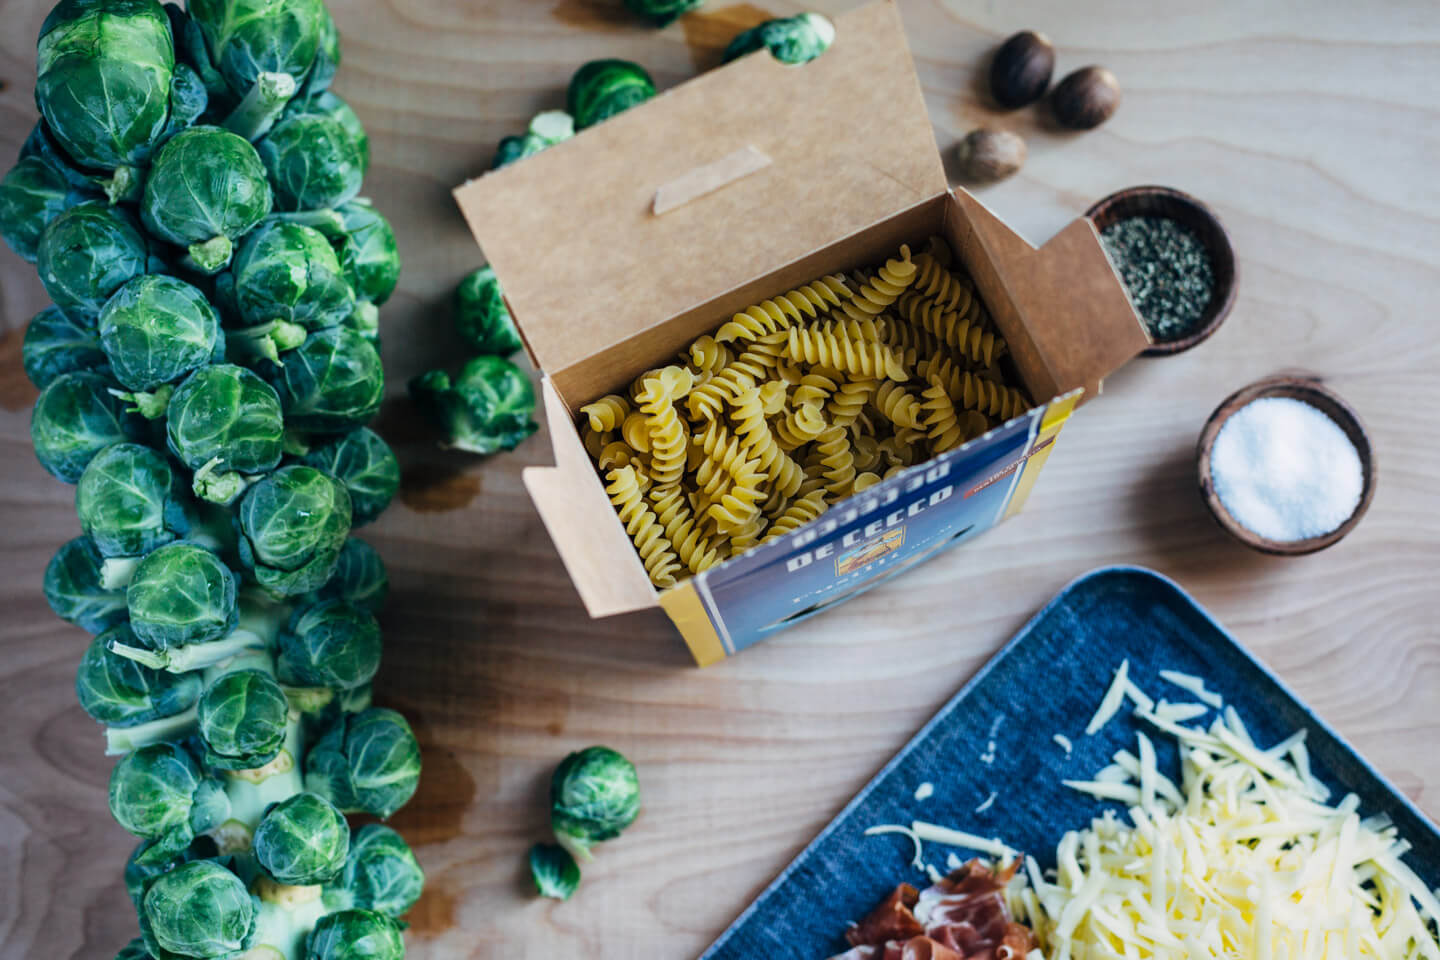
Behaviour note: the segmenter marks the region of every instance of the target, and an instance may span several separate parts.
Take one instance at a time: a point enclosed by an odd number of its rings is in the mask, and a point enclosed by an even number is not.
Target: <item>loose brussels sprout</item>
[[[144,419],[126,412],[122,401],[111,394],[107,381],[96,373],[77,372],[58,375],[41,392],[32,411],[31,424],[31,440],[38,460],[47,471],[67,483],[76,483],[91,459],[101,450],[110,445],[141,437]]]
[[[616,59],[605,59],[587,62],[572,76],[567,93],[567,110],[573,116],[576,130],[582,130],[654,97],[656,91],[653,81],[644,68],[633,62]]]
[[[552,828],[558,841],[579,860],[588,861],[592,859],[588,849],[594,844],[615,838],[633,823],[640,811],[640,789],[636,769],[623,755],[607,747],[597,746],[570,754],[557,768],[552,777],[550,791]]]
[[[664,27],[682,15],[702,6],[704,0],[625,0],[626,7],[634,13],[649,20],[657,26]]]
[[[309,596],[314,600],[338,599],[377,615],[383,609],[389,590],[388,574],[379,553],[365,541],[351,536],[341,550],[335,573],[328,582]]]
[[[275,361],[279,352],[299,346],[307,332],[333,327],[343,322],[355,307],[355,294],[345,280],[339,260],[323,234],[304,225],[277,221],[264,224],[243,241],[228,279],[222,277],[221,290],[229,289],[238,316],[250,329],[236,332],[235,336],[268,339],[271,346],[256,342],[257,351]]]
[[[494,356],[479,356],[468,362],[453,383],[445,371],[431,371],[412,380],[409,385],[410,394],[420,408],[445,434],[444,446],[480,454],[489,454],[512,449],[539,428],[531,418],[535,405],[534,390],[527,375],[508,360]]]
[[[287,355],[273,382],[280,397],[287,426],[301,431],[317,433],[337,433],[351,430],[364,424],[378,412],[384,393],[384,372],[379,354],[371,343],[355,330],[342,326],[311,333],[299,347]]]
[[[519,136],[507,136],[499,142],[492,164],[492,169],[499,169],[524,158],[538,153],[550,146],[540,136],[528,132]]]
[[[324,471],[342,482],[350,495],[353,513],[352,528],[373,522],[388,507],[398,489],[400,478],[400,467],[392,449],[378,434],[366,427],[361,427],[310,450],[299,461]]]
[[[537,843],[530,849],[529,862],[532,880],[540,896],[564,901],[569,899],[577,889],[581,879],[580,869],[569,852],[559,845]]]
[[[47,602],[58,617],[93,634],[100,634],[126,621],[128,616],[124,590],[107,589],[102,583],[101,568],[103,558],[88,537],[80,536],[64,544],[51,559],[45,571],[43,587]]]
[[[344,276],[358,299],[379,305],[388,300],[396,287],[401,269],[401,262],[394,233],[388,221],[366,200],[356,199],[340,206],[334,211],[340,215],[340,232],[329,236],[336,251]]]
[[[56,307],[50,305],[36,315],[27,326],[22,343],[22,360],[27,376],[37,388],[43,389],[61,374],[88,370],[104,375],[109,375],[108,359],[103,351],[97,331],[93,327],[72,320]]]
[[[358,193],[369,162],[368,138],[352,110],[334,94],[326,92],[310,100],[292,102],[266,136],[256,146],[274,189],[275,208],[282,211],[305,211],[333,208],[353,199]]]
[[[237,586],[234,574],[213,552],[193,543],[179,542],[161,547],[148,554],[136,568],[126,593],[131,627],[140,643],[149,651],[162,652],[218,640],[234,629],[238,618],[236,602]]]
[[[130,391],[151,391],[184,377],[193,370],[223,360],[224,345],[219,316],[200,290],[179,279],[158,275],[142,275],[128,282],[113,295],[99,314],[98,331],[115,378]],[[158,417],[164,413],[163,403],[157,411],[142,397],[136,397],[142,412]],[[163,390],[152,399],[168,402],[170,390]]]
[[[331,910],[361,909],[376,910],[398,920],[418,901],[424,886],[423,872],[413,853],[399,833],[385,825],[372,823],[363,827],[352,836],[349,853],[340,876],[324,893],[325,906]]]
[[[112,652],[107,645],[112,639],[131,644],[136,642],[128,626],[122,624],[93,639],[82,657],[76,674],[75,687],[82,708],[94,721],[113,727],[126,728],[177,715],[187,710],[199,700],[203,684],[199,673],[178,674],[154,670]]]
[[[65,210],[86,199],[86,195],[78,193],[66,181],[63,175],[49,163],[37,156],[21,158],[0,182],[0,235],[21,258],[33,264],[37,258],[39,241],[45,227]]]
[[[198,860],[183,864],[149,882],[143,893],[139,915],[141,930],[147,948],[157,960],[230,960],[247,951],[254,943],[259,905],[240,878],[213,860]]]
[[[158,743],[144,746],[122,757],[113,769],[109,782],[108,801],[112,816],[125,830],[154,843],[136,858],[140,864],[155,864],[174,858],[190,844],[196,836],[217,827],[229,816],[228,800],[220,782],[205,776],[189,752],[177,743]]]
[[[250,370],[234,365],[220,364],[199,369],[176,388],[167,408],[167,441],[172,454],[194,472],[193,490],[203,500],[224,504],[232,503],[249,484],[247,476],[268,472],[278,465],[283,449],[284,424],[279,397],[268,383]]]
[[[285,682],[299,686],[324,687],[339,690],[352,690],[369,683],[378,671],[382,653],[381,631],[373,615],[342,600],[329,600],[297,608],[280,636],[277,670]]]
[[[239,558],[258,583],[277,595],[296,596],[317,589],[332,576],[350,526],[351,506],[344,484],[307,465],[292,465],[278,469],[248,489],[239,504],[237,514]]]
[[[40,238],[36,264],[42,282],[56,306],[78,320],[92,320],[98,316],[106,301],[122,286],[135,277],[151,271],[150,249],[132,215],[101,201],[88,201],[66,209],[47,225]]]
[[[327,883],[336,876],[344,865],[350,846],[350,830],[342,813],[329,801],[312,793],[299,793],[278,803],[265,814],[254,834],[254,853],[260,865],[272,879],[282,884],[297,886]]]
[[[504,299],[500,284],[492,266],[486,265],[465,277],[457,287],[452,302],[452,314],[456,330],[464,341],[478,353],[502,356],[509,356],[521,348],[522,343]]]
[[[418,786],[421,762],[419,746],[406,720],[397,711],[372,707],[359,712],[341,715],[317,741],[305,758],[305,788],[325,797],[346,813],[367,813],[386,819],[408,802]]]
[[[805,63],[818,57],[830,47],[835,37],[835,28],[828,19],[816,13],[803,13],[793,17],[769,20],[736,36],[724,52],[724,62],[729,62],[750,53],[766,49],[779,61],[789,64]]]
[[[177,478],[165,458],[150,448],[135,443],[119,443],[101,450],[87,466],[76,487],[75,507],[82,528],[104,557],[135,556],[145,554],[176,539],[189,529],[189,521]]]
[[[226,673],[216,679],[203,691],[198,704],[198,730],[205,747],[205,765],[211,769],[228,770],[253,770],[274,760],[284,745],[289,706],[283,691],[272,675],[260,669],[242,669]]]
[[[135,165],[145,160],[164,131],[168,122],[174,54],[168,18],[158,0],[61,0],[44,22],[38,42],[36,100],[42,117],[61,145],[83,166],[104,170]]]
[[[298,83],[303,80],[315,61],[324,27],[324,6],[322,0],[192,0],[187,4],[189,16],[203,35],[210,62],[214,64],[236,97],[248,94],[261,72],[288,73]]]
[[[532,120],[525,135],[505,137],[499,144],[491,169],[496,169],[539,152],[574,136],[576,123],[570,114],[562,110],[551,110],[537,114]]]
[[[123,877],[127,892],[137,910],[140,909],[145,885],[154,878],[169,872],[180,864],[198,860],[215,858],[218,853],[217,847],[209,835],[198,837],[174,858],[154,860],[151,849],[154,845],[152,841],[144,840],[140,841],[127,859]]]
[[[336,912],[322,916],[306,940],[306,960],[403,960],[405,954],[401,927],[389,917],[377,911],[353,909]]]
[[[272,191],[256,149],[244,138],[217,126],[196,126],[175,135],[156,154],[146,181],[140,208],[141,220],[151,233],[171,243],[186,248],[190,263],[203,274],[215,274],[230,262],[234,242],[255,228],[272,209]]]

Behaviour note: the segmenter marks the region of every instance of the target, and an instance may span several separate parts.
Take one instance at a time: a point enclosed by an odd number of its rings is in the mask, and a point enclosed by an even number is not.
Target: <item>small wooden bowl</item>
[[[1172,219],[1193,230],[1205,246],[1212,262],[1214,285],[1211,299],[1194,332],[1173,340],[1155,342],[1143,352],[1144,356],[1170,355],[1190,349],[1213,335],[1230,312],[1236,296],[1238,275],[1235,257],[1227,232],[1215,214],[1202,202],[1178,190],[1161,186],[1148,185],[1127,188],[1101,199],[1085,213],[1099,232],[1117,222],[1136,216],[1157,216]]]
[[[1336,543],[1354,529],[1366,512],[1374,496],[1377,470],[1368,433],[1355,411],[1316,377],[1278,375],[1257,381],[1226,398],[1209,417],[1199,437],[1197,455],[1199,487],[1207,506],[1219,525],[1238,541],[1258,551],[1273,555],[1294,556],[1313,553]],[[1260,536],[1242,525],[1229,514],[1215,491],[1211,471],[1211,455],[1216,438],[1229,417],[1252,401],[1267,397],[1284,397],[1299,400],[1320,410],[1340,426],[1358,453],[1362,469],[1363,485],[1360,500],[1351,516],[1335,530],[1327,534],[1299,541],[1278,541]]]

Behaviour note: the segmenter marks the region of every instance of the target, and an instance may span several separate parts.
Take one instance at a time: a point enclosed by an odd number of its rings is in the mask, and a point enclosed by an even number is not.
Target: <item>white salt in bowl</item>
[[[1225,399],[1208,419],[1200,435],[1197,450],[1198,477],[1201,493],[1211,513],[1222,528],[1238,541],[1255,550],[1274,555],[1291,556],[1313,553],[1339,541],[1357,525],[1373,500],[1376,478],[1376,466],[1368,433],[1355,411],[1341,398],[1314,378],[1282,375],[1264,379],[1245,387]],[[1358,456],[1361,476],[1359,494],[1353,510],[1346,519],[1328,532],[1300,539],[1278,539],[1258,533],[1238,520],[1226,506],[1216,486],[1214,474],[1214,453],[1216,440],[1229,419],[1254,401],[1267,398],[1288,398],[1312,406],[1340,428]]]

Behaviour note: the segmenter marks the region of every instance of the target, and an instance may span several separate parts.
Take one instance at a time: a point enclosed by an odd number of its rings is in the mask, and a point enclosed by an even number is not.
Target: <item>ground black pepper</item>
[[[1212,298],[1214,287],[1214,270],[1208,251],[1196,233],[1184,224],[1166,217],[1152,216],[1135,216],[1111,224],[1101,232],[1102,241],[1151,337],[1158,342],[1180,339],[1195,330]]]

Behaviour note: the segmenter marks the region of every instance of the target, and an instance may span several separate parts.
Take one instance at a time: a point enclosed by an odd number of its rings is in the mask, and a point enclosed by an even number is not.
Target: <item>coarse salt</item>
[[[1360,455],[1341,427],[1319,409],[1295,398],[1269,397],[1253,401],[1231,415],[1218,432],[1211,454],[1211,476],[1214,489],[1226,511],[1238,524],[1263,537],[1280,542],[1295,542],[1331,533],[1349,519],[1360,502],[1364,483]]]

